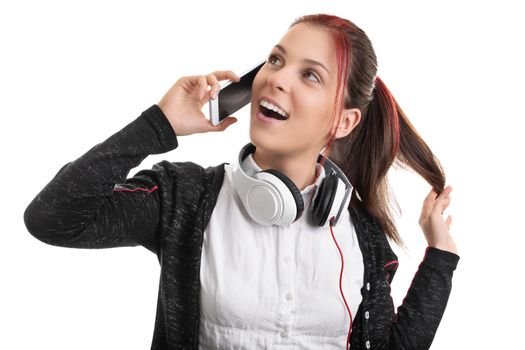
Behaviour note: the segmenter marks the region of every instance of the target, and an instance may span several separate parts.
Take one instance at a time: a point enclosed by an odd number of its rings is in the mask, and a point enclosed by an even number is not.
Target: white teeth
[[[280,114],[285,118],[289,118],[288,117],[287,113],[278,107],[264,100],[261,100],[260,105],[264,106],[264,107],[272,110]]]

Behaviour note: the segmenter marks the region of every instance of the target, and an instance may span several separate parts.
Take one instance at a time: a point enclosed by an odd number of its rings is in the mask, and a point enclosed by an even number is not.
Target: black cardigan
[[[148,155],[164,153],[177,148],[178,144],[175,132],[160,107],[153,105],[133,121],[103,142],[96,145],[76,160],[65,164],[29,205],[24,212],[24,221],[29,232],[38,239],[50,245],[79,248],[104,248],[141,245],[157,255],[161,267],[156,319],[151,349],[198,349],[199,321],[199,274],[203,235],[216,202],[224,178],[224,164],[206,168],[192,162],[158,162],[151,169],[141,170],[131,178],[126,178],[131,169],[138,166]],[[456,254],[434,248],[428,248],[403,302],[396,314],[390,292],[390,285],[397,267],[397,258],[376,221],[356,202],[348,208],[355,227],[364,262],[364,285],[361,291],[363,298],[354,320],[351,338],[351,349],[428,349],[431,344],[445,309],[450,292],[452,276],[459,259]]]

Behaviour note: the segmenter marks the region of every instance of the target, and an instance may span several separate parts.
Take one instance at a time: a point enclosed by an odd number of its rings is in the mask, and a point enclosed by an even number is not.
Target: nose
[[[289,90],[289,85],[288,85],[290,80],[288,76],[288,72],[286,68],[282,68],[278,70],[269,74],[267,80],[268,85],[273,89],[277,89],[283,92],[288,92]]]

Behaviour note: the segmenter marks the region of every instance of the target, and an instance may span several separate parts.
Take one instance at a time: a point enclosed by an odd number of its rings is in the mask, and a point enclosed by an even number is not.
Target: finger
[[[422,214],[426,216],[427,214],[431,212],[434,205],[437,194],[434,190],[433,187],[425,198],[423,202],[422,210]]]
[[[202,99],[204,96],[206,92],[208,86],[206,76],[199,76],[198,79],[198,87],[199,95],[198,93],[199,99]]]
[[[450,203],[451,199],[449,196],[445,196],[447,197],[440,197],[434,201],[431,211],[431,213],[438,213],[441,215],[442,215],[444,210],[447,208]]]
[[[231,125],[237,122],[237,118],[233,117],[235,116],[230,116],[222,121],[222,122],[215,126],[213,128],[211,131],[223,131]]]
[[[226,70],[222,71],[216,71],[212,73],[220,80],[224,80],[228,79],[234,81],[239,81],[240,79],[233,71],[229,70]]]
[[[440,208],[441,215],[444,211],[448,207],[451,201],[451,199],[450,197],[446,197],[436,206]]]
[[[440,193],[439,197],[444,197],[448,196],[451,192],[452,191],[452,187],[449,185],[450,186],[446,186],[442,192]]]
[[[442,190],[438,193],[435,189],[432,188],[431,192],[434,192],[436,196],[433,198],[436,200],[440,198],[442,198],[450,194],[452,190],[452,188],[449,184],[449,186],[447,186]]]
[[[432,203],[438,196],[436,191],[432,188],[428,194],[425,199],[426,202]]]
[[[437,195],[437,192],[432,188],[430,192],[425,199],[424,206],[427,210],[431,211],[433,207],[434,209],[438,203],[448,198],[452,190],[452,186],[448,186],[443,189],[439,195]]]
[[[450,194],[452,190],[451,186],[447,186],[438,197],[435,202],[435,206],[441,210],[441,212],[447,208],[450,203]]]
[[[219,124],[219,126],[221,129],[221,131],[225,130],[227,128],[231,125],[237,122],[238,120],[236,117],[232,116],[231,116],[227,118],[222,122],[224,123]],[[224,125],[221,125],[222,124]]]
[[[220,88],[219,82],[216,76],[212,73],[212,74],[207,75],[207,82],[211,87],[210,92],[209,90],[210,96],[211,98],[215,98]]]

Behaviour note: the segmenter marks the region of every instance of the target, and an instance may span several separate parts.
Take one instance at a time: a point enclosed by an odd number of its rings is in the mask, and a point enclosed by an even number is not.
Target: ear
[[[350,134],[351,131],[359,124],[361,117],[361,111],[357,108],[353,108],[351,109],[347,109],[343,110],[340,123],[337,127],[335,135],[335,139],[343,138]]]

